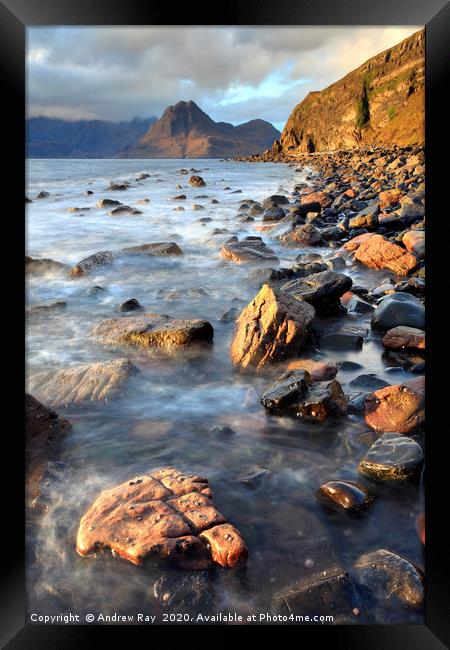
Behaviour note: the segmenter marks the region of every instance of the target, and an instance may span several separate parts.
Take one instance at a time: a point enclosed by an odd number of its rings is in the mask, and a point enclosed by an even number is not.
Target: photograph
[[[26,32],[26,517],[27,615],[30,622],[296,624],[421,624],[424,620],[424,550],[425,192],[424,135],[425,36],[423,26],[295,27],[29,27]]]
[[[25,25],[25,479],[25,624],[42,626],[215,626],[424,626],[429,622],[425,577],[425,356],[425,124],[427,27],[423,24],[342,24],[228,25],[50,24]]]

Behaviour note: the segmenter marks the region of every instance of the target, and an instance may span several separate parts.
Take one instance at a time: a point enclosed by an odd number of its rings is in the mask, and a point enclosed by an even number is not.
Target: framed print
[[[445,395],[433,367],[445,348],[445,272],[435,270],[445,259],[446,163],[438,156],[445,152],[449,9],[444,3],[385,3],[247,4],[198,16],[137,2],[83,3],[3,0],[0,9],[3,44],[5,131],[12,141],[4,153],[8,181],[5,187],[8,250],[25,249],[25,274],[17,269],[6,311],[21,314],[18,296],[25,294],[25,335],[8,317],[18,345],[9,344],[12,389],[21,405],[25,380],[25,439],[12,426],[4,456],[10,475],[5,483],[6,558],[2,588],[3,648],[75,648],[120,627],[141,635],[151,628],[163,634],[226,634],[279,633],[292,626],[308,639],[325,634],[339,648],[446,648],[449,642],[449,594],[446,534],[439,528],[446,512]],[[428,234],[428,287],[426,291],[425,211],[434,216]],[[431,440],[425,445],[425,403]],[[6,406],[14,417],[23,408]]]

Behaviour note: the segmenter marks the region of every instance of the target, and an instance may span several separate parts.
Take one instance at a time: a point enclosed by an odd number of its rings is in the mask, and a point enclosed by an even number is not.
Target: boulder
[[[310,325],[315,315],[315,310],[310,304],[296,299],[265,284],[256,296],[242,311],[237,321],[235,334],[231,346],[231,357],[234,364],[245,368],[251,366],[261,369],[265,364],[283,360],[297,355],[307,339]]]
[[[118,182],[111,181],[107,189],[111,191],[122,191],[127,190],[130,184],[128,181]]]
[[[327,208],[331,205],[333,200],[330,195],[323,191],[319,191],[315,192],[314,191],[303,195],[300,199],[300,203],[303,204],[314,202],[320,204],[321,208]]]
[[[288,362],[287,370],[305,370],[310,376],[312,381],[324,381],[334,379],[338,371],[338,365],[331,361],[318,361],[310,359],[296,359]]]
[[[223,258],[239,264],[244,263],[260,263],[262,262],[279,263],[279,259],[271,248],[269,248],[260,238],[251,238],[225,244],[222,248],[220,253]]]
[[[197,175],[194,175],[189,178],[188,183],[192,186],[197,187],[201,187],[206,186],[206,183],[202,177]]]
[[[324,571],[318,572],[295,582],[275,595],[271,607],[271,614],[289,617],[294,616],[310,616],[309,620],[313,621],[315,616],[333,615],[333,623],[343,623],[354,624],[362,609],[361,600],[353,583],[347,572],[335,566]]]
[[[405,381],[401,384],[386,386],[368,395],[365,400],[365,421],[374,431],[385,432],[395,431],[399,433],[406,434],[418,428],[425,420],[425,377]]]
[[[398,275],[405,276],[417,267],[418,261],[417,257],[400,246],[386,239],[381,235],[375,234],[360,244],[356,250],[354,255],[355,259],[369,268],[378,269],[387,269]]]
[[[285,216],[285,212],[282,208],[278,207],[274,207],[265,210],[262,217],[262,222],[271,221],[278,221],[282,220]]]
[[[357,325],[346,324],[326,332],[320,335],[319,342],[320,347],[326,349],[343,351],[346,350],[354,350],[361,349],[364,339],[367,334],[367,329]]]
[[[146,348],[160,349],[167,352],[197,344],[211,344],[214,333],[213,327],[208,321],[199,319],[185,320],[177,320],[165,315],[149,313],[141,316],[109,319],[101,322],[93,329],[92,334],[103,344],[119,346],[125,344]]]
[[[52,312],[65,310],[67,307],[66,301],[58,301],[53,303],[40,305],[34,305],[26,310],[25,313],[27,316],[31,316],[44,315]]]
[[[372,315],[371,322],[371,328],[378,330],[385,331],[398,326],[405,326],[423,330],[425,327],[425,308],[422,302],[416,297],[410,294],[401,292],[397,292],[386,296],[382,298]]]
[[[279,377],[263,394],[260,401],[265,408],[272,414],[298,416],[323,422],[329,415],[345,413],[347,408],[346,398],[339,383],[335,380],[313,383],[309,374],[303,370],[290,370]]]
[[[36,275],[50,273],[56,273],[67,272],[71,268],[67,265],[49,258],[41,258],[41,259],[25,256],[25,273],[31,275]]]
[[[143,309],[143,307],[136,298],[132,298],[120,304],[119,309],[120,312],[128,312]]]
[[[25,433],[26,449],[27,455],[35,456],[47,451],[50,447],[59,443],[71,429],[71,423],[51,409],[40,402],[33,396],[29,394],[25,394]]]
[[[383,343],[384,347],[395,350],[402,349],[412,349],[425,350],[425,332],[419,329],[405,326],[397,326],[387,331],[383,339]]]
[[[315,273],[304,278],[291,280],[281,286],[281,290],[286,293],[299,300],[303,300],[311,304],[320,312],[326,310],[327,312],[332,304],[336,304],[341,296],[351,288],[352,284],[352,279],[347,275],[328,270],[317,273]]]
[[[289,201],[287,197],[283,195],[275,195],[270,196],[263,200],[262,205],[263,209],[268,209],[276,206],[285,205],[289,204]]]
[[[378,197],[379,201],[380,209],[382,210],[386,208],[395,206],[395,205],[399,204],[400,200],[402,196],[402,191],[396,187],[395,189],[391,189],[380,192]]]
[[[126,205],[121,205],[112,209],[109,213],[110,216],[135,215],[138,215],[143,213],[141,211]]]
[[[366,509],[372,500],[366,488],[359,483],[351,481],[337,480],[332,480],[320,486],[316,493],[316,497],[319,502],[326,507],[339,512],[358,513]]]
[[[358,468],[361,473],[373,479],[384,481],[401,481],[409,479],[415,479],[418,475],[422,466],[424,456],[422,448],[412,438],[396,433],[384,433],[381,437],[376,440],[359,463]]]
[[[423,604],[425,592],[424,587],[424,574],[418,567],[403,557],[385,549],[381,549],[361,555],[354,565],[357,584],[369,589],[373,597],[379,600],[386,601],[386,606],[392,607],[395,600],[409,607],[418,608]]]
[[[76,548],[79,555],[86,556],[108,547],[115,554],[135,564],[142,564],[147,557],[152,556],[161,559],[169,559],[186,568],[204,568],[212,563],[225,567],[234,567],[247,559],[247,549],[240,534],[215,507],[207,479],[199,476],[186,474],[174,468],[168,467],[147,475],[141,475],[100,493],[81,519],[77,535]]]
[[[280,376],[262,395],[260,399],[261,404],[272,414],[281,415],[290,414],[297,415],[299,404],[306,395],[312,383],[310,375],[305,370],[291,370]]]
[[[129,254],[146,254],[152,256],[183,255],[182,249],[174,242],[156,242],[129,247],[122,249],[122,252]]]
[[[322,244],[322,238],[319,230],[312,224],[308,223],[300,226],[282,236],[281,241],[283,245],[290,246],[314,246]]]
[[[115,254],[110,251],[100,251],[83,259],[79,262],[69,271],[68,276],[74,278],[83,277],[89,274],[93,270],[103,266],[112,264],[116,257]]]
[[[126,390],[131,377],[139,372],[137,367],[126,358],[122,358],[102,363],[83,364],[57,371],[46,371],[35,374],[30,378],[29,383],[30,390],[35,394],[45,403],[53,407],[85,404],[91,402],[111,400],[123,394]]]
[[[120,201],[106,198],[107,199],[102,199],[97,202],[96,205],[97,208],[107,208],[113,206],[117,206],[122,205]]]
[[[405,233],[402,238],[402,241],[405,246],[407,250],[414,254],[421,259],[425,258],[425,231],[417,230],[410,230]]]
[[[194,571],[184,574],[180,574],[179,572],[166,574],[157,579],[153,586],[153,594],[160,607],[174,613],[185,614],[186,612],[193,613],[204,613],[213,610],[214,604],[214,600],[211,591],[209,571]]]

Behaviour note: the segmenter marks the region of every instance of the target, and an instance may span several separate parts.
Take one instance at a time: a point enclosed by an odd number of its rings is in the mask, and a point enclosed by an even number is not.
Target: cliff
[[[393,47],[373,57],[338,81],[321,91],[311,92],[294,109],[288,119],[280,139],[273,147],[273,153],[294,154],[298,152],[314,152],[353,148],[362,144],[396,144],[402,146],[424,142],[424,107],[425,35],[422,29]]]

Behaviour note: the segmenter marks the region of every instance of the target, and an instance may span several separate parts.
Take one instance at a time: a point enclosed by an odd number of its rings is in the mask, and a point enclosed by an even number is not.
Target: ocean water
[[[140,368],[131,391],[117,401],[59,410],[74,425],[63,446],[59,465],[46,484],[50,507],[32,524],[28,541],[28,610],[44,614],[66,612],[160,612],[151,585],[168,570],[152,563],[138,568],[105,552],[96,558],[80,558],[75,551],[75,538],[80,516],[101,489],[168,464],[209,478],[217,508],[242,532],[250,552],[246,571],[212,570],[210,578],[218,609],[246,614],[269,610],[273,595],[307,575],[338,565],[350,571],[360,553],[385,547],[422,565],[422,553],[414,522],[423,505],[419,486],[371,487],[377,498],[365,517],[348,518],[326,510],[315,501],[315,492],[322,482],[336,478],[358,479],[357,464],[368,448],[366,424],[354,414],[318,425],[266,415],[258,396],[271,381],[273,373],[242,373],[232,367],[228,352],[235,324],[218,320],[232,306],[242,309],[257,292],[247,280],[251,267],[229,263],[219,256],[222,241],[231,236],[261,235],[251,223],[240,223],[237,208],[246,199],[261,200],[273,193],[288,193],[312,171],[279,164],[254,164],[213,160],[28,160],[26,195],[34,201],[26,207],[26,247],[28,256],[51,258],[71,265],[95,252],[154,242],[174,241],[183,249],[184,256],[163,258],[119,256],[113,265],[96,270],[86,278],[73,280],[55,272],[27,279],[28,306],[67,300],[67,310],[27,319],[27,374],[29,378],[38,372],[127,356]],[[207,318],[216,330],[212,347],[198,355],[157,356],[141,350],[105,348],[89,336],[94,324],[118,315],[118,304],[135,297],[148,311],[184,318]],[[391,383],[411,375],[402,371],[392,375],[383,359],[380,338],[371,333],[361,352],[326,354],[333,361],[356,361],[362,368],[339,372],[337,377],[348,394],[350,381],[359,374],[371,372]],[[421,623],[422,615],[389,603],[366,614],[365,623]],[[142,215],[111,216],[94,205],[102,198],[113,198],[142,211]],[[349,265],[346,271],[359,284],[372,286],[388,275]],[[283,248],[263,232],[262,237],[275,249],[283,266],[292,264],[303,249]],[[270,469],[270,474],[252,490],[238,480],[256,466]],[[180,169],[195,170],[206,180],[206,187],[190,188]],[[215,425],[227,425],[236,432],[229,436],[213,436],[208,429]],[[107,191],[110,181],[131,180],[131,185],[126,191]],[[105,292],[90,294],[92,286],[103,286]],[[41,190],[50,192],[46,199],[34,199]],[[318,249],[326,258],[336,253],[330,249]],[[177,194],[187,194],[187,201],[173,201]],[[143,181],[135,180],[142,171],[151,175]],[[320,359],[320,352],[313,349],[308,353]],[[67,210],[74,207],[87,208],[75,213]],[[214,237],[214,228],[226,231]],[[368,324],[368,315],[357,321]],[[148,197],[149,204],[135,203]],[[180,204],[185,211],[173,211]]]

